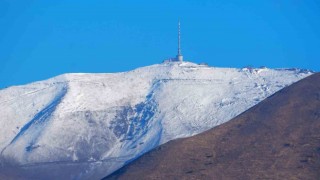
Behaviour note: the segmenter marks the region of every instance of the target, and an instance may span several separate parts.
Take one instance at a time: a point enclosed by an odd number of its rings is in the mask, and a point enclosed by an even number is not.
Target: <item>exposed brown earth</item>
[[[128,179],[132,180],[151,179],[222,179],[301,179],[305,180],[312,179],[320,179],[320,74],[317,73],[302,80],[278,92],[232,120],[226,123],[201,134],[188,138],[175,140],[165,144],[155,149],[106,178],[107,179]]]

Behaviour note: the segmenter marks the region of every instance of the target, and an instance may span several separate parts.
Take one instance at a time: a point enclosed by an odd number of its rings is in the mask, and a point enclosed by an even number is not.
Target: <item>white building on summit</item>
[[[171,58],[163,61],[166,62],[183,62],[183,55],[181,54],[181,50],[180,43],[181,45],[180,41],[181,43],[180,32],[180,19],[178,22],[178,53],[175,58]]]

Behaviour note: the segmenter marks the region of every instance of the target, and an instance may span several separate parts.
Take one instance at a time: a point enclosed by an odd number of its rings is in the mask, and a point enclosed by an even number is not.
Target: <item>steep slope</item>
[[[0,91],[0,137],[1,163],[0,174],[19,175],[24,178],[41,179],[98,179],[113,172],[127,163],[153,148],[170,140],[194,135],[227,121],[249,108],[280,89],[311,74],[310,72],[297,69],[253,69],[213,68],[186,62],[184,63],[166,63],[137,69],[131,72],[108,74],[66,74],[51,79],[22,86],[11,87]]]
[[[304,79],[278,92],[227,123],[221,125],[210,130],[195,136],[183,139],[174,140],[157,148],[121,169],[117,171],[109,177],[104,179],[227,179],[319,179],[320,175],[320,86],[320,74],[318,73]]]

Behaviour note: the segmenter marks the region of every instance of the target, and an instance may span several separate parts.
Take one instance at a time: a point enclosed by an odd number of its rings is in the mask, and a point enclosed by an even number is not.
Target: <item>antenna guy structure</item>
[[[184,61],[183,60],[183,57],[181,53],[181,45],[180,47],[181,43],[181,39],[180,24],[180,19],[178,22],[178,53],[176,57],[176,60],[180,62]]]
[[[175,58],[171,58],[166,60],[163,61],[165,62],[183,62],[183,56],[181,52],[181,38],[180,23],[180,19],[178,22],[178,52]]]

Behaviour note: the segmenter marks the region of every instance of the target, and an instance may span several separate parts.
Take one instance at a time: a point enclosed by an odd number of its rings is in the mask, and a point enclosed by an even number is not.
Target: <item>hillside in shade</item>
[[[319,179],[320,175],[320,73],[308,77],[290,86],[285,88],[228,122],[195,136],[187,138],[174,140],[160,146],[117,171],[105,179],[208,179]]]

